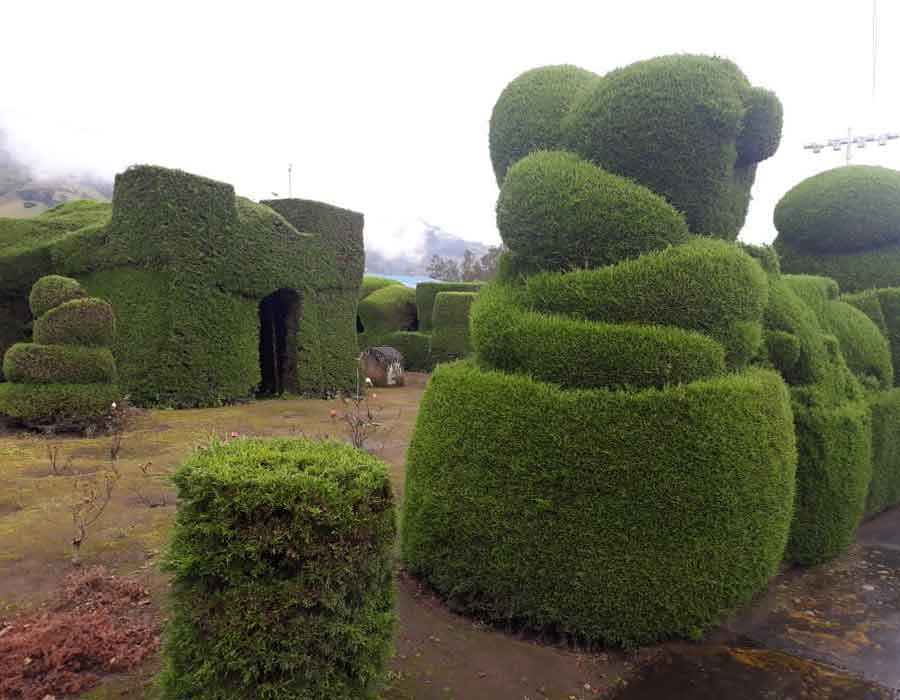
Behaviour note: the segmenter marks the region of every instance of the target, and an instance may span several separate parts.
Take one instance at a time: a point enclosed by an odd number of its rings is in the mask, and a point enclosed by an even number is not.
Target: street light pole
[[[292,198],[292,164],[288,164],[288,184],[289,198]]]

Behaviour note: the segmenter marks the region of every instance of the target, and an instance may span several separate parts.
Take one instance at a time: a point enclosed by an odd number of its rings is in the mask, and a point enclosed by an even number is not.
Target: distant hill
[[[488,252],[489,246],[479,242],[469,241],[448,232],[437,226],[418,220],[409,224],[403,233],[402,242],[398,241],[397,246],[392,249],[390,241],[379,240],[377,247],[371,240],[366,240],[366,272],[396,275],[421,276],[427,273],[428,264],[434,254],[446,259],[462,261],[466,249],[470,250],[477,258]]]
[[[40,177],[34,174],[28,166],[17,159],[10,149],[5,133],[0,129],[0,217],[21,218],[31,218],[63,202],[80,199],[89,199],[108,201],[112,198],[112,183],[90,175],[70,175],[47,177]]]

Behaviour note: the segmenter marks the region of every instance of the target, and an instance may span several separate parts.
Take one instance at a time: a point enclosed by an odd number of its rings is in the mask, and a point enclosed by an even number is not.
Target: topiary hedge
[[[462,358],[471,352],[469,315],[471,306],[478,294],[472,292],[460,292],[449,291],[439,293],[435,299],[433,314],[433,329],[430,346],[431,360],[434,363]]]
[[[376,290],[360,301],[358,307],[358,315],[364,331],[368,336],[377,338],[384,334],[404,330],[408,331],[417,329],[418,325],[415,290],[404,285],[389,285]]]
[[[742,367],[757,354],[762,338],[760,321],[767,303],[768,281],[766,274],[753,259],[733,244],[706,239],[696,239],[689,244],[651,253],[604,268],[563,273],[544,273],[528,278],[525,284],[525,301],[534,311],[571,315],[609,323],[632,323],[673,326],[705,333],[724,345],[729,366]]]
[[[494,284],[484,288],[473,308],[471,318],[472,338],[479,362],[485,367],[523,374],[567,388],[630,388],[661,387],[725,373],[725,352],[723,346],[707,336],[673,327],[607,324],[537,313],[524,307],[520,291],[508,285]]]
[[[843,300],[859,309],[869,317],[887,338],[890,348],[894,373],[894,383],[895,387],[900,381],[900,372],[897,371],[900,366],[900,288],[883,288],[844,296]]]
[[[482,286],[481,282],[461,283],[429,282],[417,284],[415,291],[416,305],[420,331],[429,332],[433,329],[433,312],[436,295],[442,292],[478,292]]]
[[[44,345],[76,345],[92,347],[102,347],[112,345],[115,338],[115,317],[112,307],[107,301],[96,298],[72,299],[52,309],[35,319],[33,333],[35,342]]]
[[[396,280],[379,276],[365,275],[360,286],[359,300],[364,299],[373,292],[388,286],[402,285],[402,283]]]
[[[180,503],[165,566],[173,573],[170,620],[167,631],[161,684],[164,698],[205,699],[285,698],[374,699],[386,675],[394,627],[392,553],[395,539],[395,517],[388,468],[377,459],[343,444],[292,440],[242,440],[213,444],[189,458],[174,475]]]
[[[866,502],[866,514],[874,514],[900,502],[900,432],[897,428],[900,423],[900,390],[896,389],[875,394],[869,400],[871,410],[872,432],[872,476]]]
[[[22,343],[12,346],[3,357],[3,373],[8,381],[36,384],[58,383],[69,384],[113,383],[116,378],[116,365],[111,351],[106,348],[96,348],[67,345],[42,345],[30,343]]]
[[[498,185],[502,184],[509,167],[519,160],[535,150],[554,150],[563,148],[567,139],[562,126],[563,120],[581,92],[599,78],[590,72],[572,65],[558,65],[533,69],[520,75],[505,88],[495,104],[490,121],[489,141],[491,159]]]
[[[520,267],[531,271],[591,268],[616,262],[688,240],[688,229],[684,217],[659,196],[632,181],[607,172],[571,153],[546,151],[528,155],[510,168],[504,181],[497,204],[497,225],[505,244],[516,257]]]
[[[110,414],[112,404],[121,400],[122,392],[116,385],[107,383],[83,384],[70,384],[52,383],[42,384],[5,382],[0,384],[0,412],[30,426],[53,426],[63,429],[76,429],[100,424]]]
[[[405,564],[458,606],[481,618],[552,629],[587,640],[617,643],[641,643],[675,635],[695,636],[748,599],[777,571],[787,539],[794,497],[794,435],[787,391],[776,373],[756,370],[665,389],[624,392],[563,389],[524,377],[481,370],[466,361],[437,368],[423,400],[408,456],[402,547]]]
[[[34,285],[29,296],[29,303],[33,316],[38,318],[48,311],[66,302],[87,296],[85,291],[76,280],[58,275],[48,275],[38,280]]]
[[[418,372],[430,372],[433,367],[433,362],[430,349],[431,335],[420,332],[413,332],[399,331],[385,336],[383,341],[385,345],[396,349],[404,356],[404,366],[406,370]]]

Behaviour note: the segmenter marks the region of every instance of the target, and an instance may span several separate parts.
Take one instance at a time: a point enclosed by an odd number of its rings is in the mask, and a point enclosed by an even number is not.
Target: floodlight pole
[[[289,198],[292,198],[292,164],[288,164],[288,184]]]

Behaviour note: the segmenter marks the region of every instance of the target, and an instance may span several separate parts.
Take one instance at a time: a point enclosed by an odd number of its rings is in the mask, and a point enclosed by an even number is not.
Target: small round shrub
[[[106,383],[98,384],[30,384],[7,382],[0,384],[0,414],[9,416],[29,426],[52,426],[62,429],[74,429],[100,425],[110,413],[112,403],[121,401],[122,393],[116,385]]]
[[[167,628],[161,684],[164,699],[221,700],[319,698],[350,700],[375,699],[386,674],[393,634],[393,550],[397,528],[388,468],[382,462],[345,444],[299,440],[256,440],[215,443],[191,456],[174,475],[180,502],[165,566],[173,573],[170,621]]]
[[[610,264],[688,240],[688,230],[684,218],[663,199],[649,190],[626,179],[607,172],[571,153],[543,151],[534,153],[516,163],[508,172],[497,203],[497,224],[504,242],[522,264],[531,269],[565,270],[575,268],[592,268]]]
[[[525,303],[537,312],[563,314],[601,322],[673,326],[705,333],[725,346],[729,367],[743,366],[756,356],[762,341],[761,321],[768,298],[768,277],[759,265],[736,245],[711,239],[698,238],[685,245],[671,247],[603,268],[562,273],[545,273],[529,277],[525,282]]]
[[[32,287],[29,298],[30,307],[34,317],[38,318],[51,309],[71,300],[85,297],[86,293],[77,280],[57,275],[49,275],[39,279]]]
[[[434,363],[461,358],[471,352],[469,315],[471,306],[478,294],[472,292],[464,292],[448,291],[436,294],[433,313],[433,328],[430,347],[431,359]]]
[[[502,184],[507,171],[513,164],[535,150],[552,150],[564,148],[565,140],[562,125],[563,119],[582,90],[599,78],[595,74],[572,65],[558,65],[532,69],[519,76],[504,89],[494,107],[490,122],[489,142],[491,159],[498,184]]]
[[[30,343],[22,343],[12,346],[6,353],[3,360],[3,372],[7,381],[37,384],[59,383],[66,384],[86,384],[115,382],[116,376],[116,365],[111,351],[106,348],[96,348],[62,345],[42,345]]]
[[[900,243],[900,172],[878,166],[849,166],[826,171],[801,182],[788,192],[777,205],[775,211],[775,225],[778,231],[776,245],[786,244],[798,252],[810,254],[836,254],[857,253]],[[794,272],[819,272],[811,270],[790,269]]]
[[[92,347],[107,347],[112,345],[115,340],[115,316],[111,305],[102,299],[94,298],[85,298],[68,301],[52,309],[39,318],[35,320],[33,334],[35,342],[42,345],[78,345]]]
[[[494,284],[484,288],[472,310],[471,321],[473,342],[479,362],[483,367],[526,375],[567,388],[632,388],[661,387],[725,373],[725,352],[721,344],[702,334],[673,327],[624,324],[607,324],[533,312],[524,307],[520,294],[509,285]]]
[[[416,294],[414,289],[403,285],[389,285],[374,291],[359,302],[357,312],[364,331],[369,338],[377,340],[384,334],[396,331],[405,331],[416,330],[418,326],[417,314],[415,300]]]
[[[794,497],[794,432],[786,387],[775,372],[755,370],[664,389],[639,391],[569,390],[521,376],[481,370],[465,361],[438,366],[424,396],[408,455],[402,545],[405,566],[459,606],[480,618],[556,631],[590,641],[637,644],[677,635],[695,636],[752,597],[778,569],[787,539]]]

